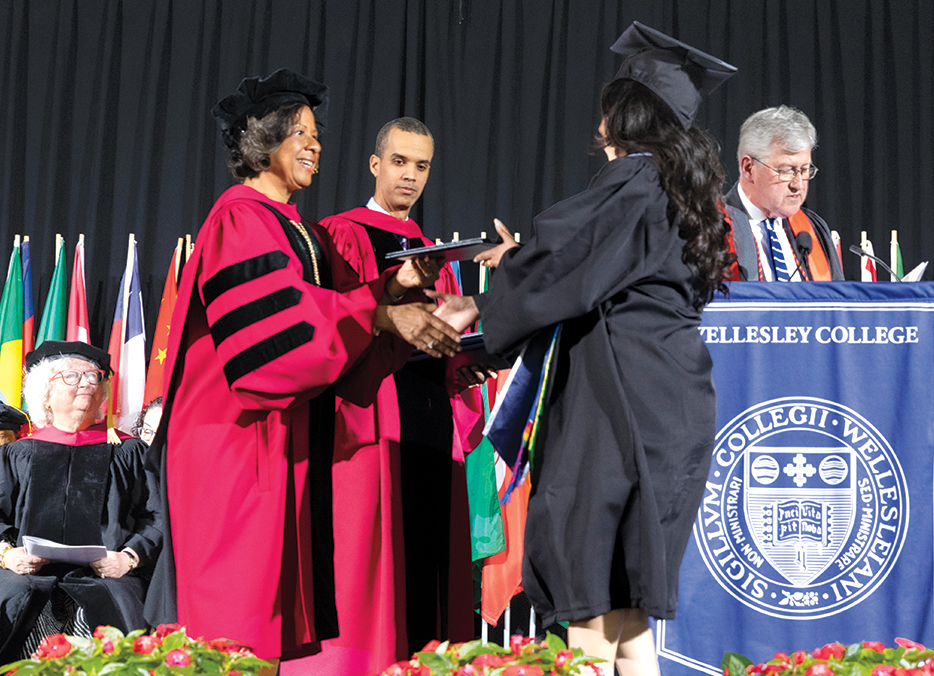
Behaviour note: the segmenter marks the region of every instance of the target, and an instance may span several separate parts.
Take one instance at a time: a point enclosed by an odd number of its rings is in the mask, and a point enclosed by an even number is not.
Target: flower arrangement
[[[226,639],[205,640],[188,638],[184,626],[176,624],[160,625],[152,634],[137,630],[125,635],[119,629],[109,626],[100,626],[95,630],[91,639],[56,634],[44,638],[31,658],[17,661],[0,667],[0,673],[8,675],[15,672],[17,676],[73,674],[79,676],[115,675],[156,676],[211,674],[225,676],[255,676],[260,669],[271,665],[255,656],[249,648],[237,642]]]
[[[449,642],[431,641],[408,661],[397,662],[386,669],[382,676],[569,676],[595,672],[594,664],[603,660],[584,656],[580,649],[571,649],[557,636],[548,632],[545,641],[537,642],[533,638],[516,635],[511,637],[509,649],[490,643],[482,643],[478,640],[453,644]]]
[[[896,647],[891,648],[872,640],[847,646],[837,643],[828,644],[809,653],[802,651],[793,652],[790,656],[785,653],[776,653],[772,659],[764,663],[755,664],[745,656],[735,653],[726,653],[722,662],[723,676],[934,676],[934,651],[916,642],[902,638],[895,638]]]

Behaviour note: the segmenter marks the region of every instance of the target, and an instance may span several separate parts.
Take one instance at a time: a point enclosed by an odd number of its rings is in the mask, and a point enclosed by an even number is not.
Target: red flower
[[[437,640],[431,640],[424,646],[420,652],[435,652],[437,648],[441,645],[441,642]]]
[[[162,641],[156,637],[148,635],[143,635],[136,638],[133,644],[133,652],[139,654],[151,654]]]
[[[513,665],[508,667],[502,672],[502,676],[544,676],[542,669],[540,667],[532,665]]]
[[[223,638],[214,639],[206,643],[206,647],[209,649],[218,651],[226,654],[243,653],[249,654],[252,652],[250,648],[236,641]]]
[[[170,624],[161,624],[157,626],[155,634],[159,639],[163,639],[170,634],[184,629],[184,625],[177,623]]]
[[[63,634],[54,634],[42,639],[34,655],[37,659],[54,659],[66,656],[72,650],[72,646]]]
[[[405,676],[409,665],[407,661],[401,661],[391,665],[383,672],[382,676]]]
[[[102,625],[97,627],[94,631],[92,637],[98,639],[102,639],[107,638],[103,630],[110,627],[110,625]]]
[[[480,672],[472,664],[468,664],[463,666],[456,672],[456,676],[479,676]]]
[[[911,640],[903,638],[896,638],[894,642],[900,646],[904,647],[908,650],[915,650],[924,651],[925,647],[921,644],[915,642]]]
[[[770,664],[766,665],[763,674],[769,674],[784,671],[791,668],[790,662],[786,662],[781,664]]]
[[[833,670],[828,664],[822,663],[817,663],[810,666],[805,673],[805,676],[833,676]]]
[[[232,670],[228,672],[227,676],[242,676],[239,672]]]
[[[729,667],[725,668],[724,669],[721,676],[730,676]]]
[[[758,674],[763,672],[765,668],[765,665],[760,663],[760,664],[749,665],[745,668],[748,676],[753,676],[754,674]]]
[[[573,658],[573,653],[569,650],[562,650],[557,653],[555,658],[554,665],[557,669],[562,669],[568,665]]]
[[[485,667],[495,668],[501,666],[508,661],[508,658],[499,655],[491,654],[480,654],[472,660],[471,664],[478,668]]]
[[[879,653],[884,653],[885,647],[881,642],[873,641],[865,641],[861,644],[863,648],[872,650]]]
[[[791,655],[791,659],[795,665],[799,665],[803,663],[807,659],[808,655],[805,651],[796,651]]]
[[[891,676],[896,669],[894,665],[881,664],[876,666],[870,671],[870,676]]]
[[[170,667],[187,667],[191,662],[191,658],[185,651],[178,649],[173,649],[167,653],[165,660],[166,665]]]
[[[811,653],[814,658],[823,660],[834,659],[839,660],[844,656],[846,649],[844,646],[838,643],[830,643],[832,644],[827,644],[821,648],[815,650]]]
[[[534,637],[524,637],[520,635],[512,635],[510,638],[510,648],[514,656],[520,655],[523,647],[530,644],[534,641]]]
[[[106,654],[109,654],[113,652],[115,648],[111,640],[106,638],[102,645],[103,652]]]

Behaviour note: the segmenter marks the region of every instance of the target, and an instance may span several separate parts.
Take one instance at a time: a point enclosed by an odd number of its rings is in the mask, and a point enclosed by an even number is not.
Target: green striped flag
[[[477,561],[506,550],[506,541],[499,498],[495,467],[495,450],[485,435],[478,447],[465,456],[465,465],[471,526],[472,561]],[[484,417],[489,415],[488,381],[481,386]],[[488,284],[487,268],[480,267],[480,290],[486,292]]]
[[[45,340],[64,340],[66,335],[68,299],[64,245],[64,240],[60,235],[56,235],[56,260],[51,283],[46,300],[36,341],[36,347],[40,346]]]
[[[20,253],[20,238],[17,234],[14,243],[14,247],[10,262],[6,281],[0,301],[0,388],[4,401],[18,408],[21,406],[22,368],[23,360],[22,346],[23,328],[23,280]]]

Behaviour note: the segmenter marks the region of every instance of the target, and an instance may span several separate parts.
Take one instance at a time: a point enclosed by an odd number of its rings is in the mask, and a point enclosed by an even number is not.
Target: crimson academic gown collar
[[[422,233],[417,223],[411,218],[403,221],[384,213],[365,207],[359,207],[338,215],[361,225],[369,225],[394,234],[410,238],[421,237]]]
[[[212,209],[212,212],[232,202],[240,200],[245,200],[258,201],[272,206],[292,220],[300,221],[301,217],[295,204],[291,203],[283,203],[272,199],[255,189],[240,183],[229,188],[220,196]]]
[[[107,428],[105,424],[101,423],[92,426],[88,429],[73,433],[63,431],[52,426],[38,428],[28,438],[71,446],[83,446],[107,443]],[[122,440],[130,438],[126,433],[116,430]]]

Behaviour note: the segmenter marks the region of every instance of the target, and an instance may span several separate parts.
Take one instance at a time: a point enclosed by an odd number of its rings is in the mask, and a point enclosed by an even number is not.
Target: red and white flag
[[[861,281],[866,282],[873,282],[877,281],[877,276],[876,267],[873,259],[868,256],[861,256]],[[864,237],[861,247],[864,252],[870,255],[875,255],[873,247],[870,241]]]
[[[66,340],[84,342],[90,344],[89,333],[89,324],[85,272],[84,235],[79,235],[79,240],[76,246],[73,266],[72,279],[69,297],[68,311],[66,329]]]

